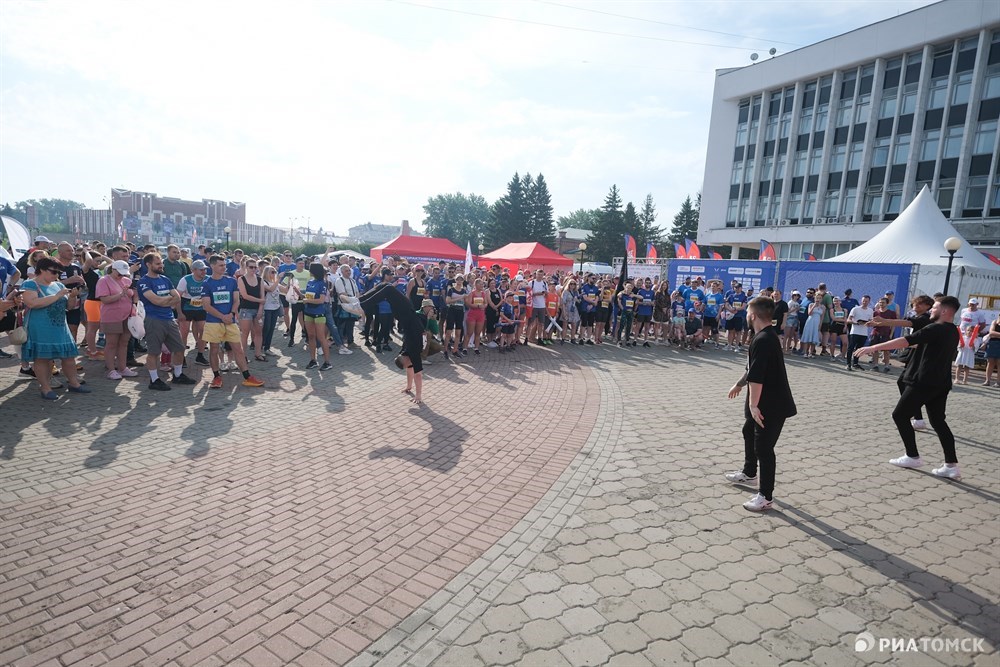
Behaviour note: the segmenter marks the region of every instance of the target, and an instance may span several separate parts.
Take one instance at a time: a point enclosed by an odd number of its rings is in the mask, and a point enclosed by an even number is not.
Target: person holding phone
[[[871,295],[864,295],[860,305],[852,308],[845,323],[849,328],[847,360],[847,367],[849,371],[864,369],[858,362],[854,354],[855,350],[864,346],[871,329],[866,325],[874,318],[874,313],[871,307]]]

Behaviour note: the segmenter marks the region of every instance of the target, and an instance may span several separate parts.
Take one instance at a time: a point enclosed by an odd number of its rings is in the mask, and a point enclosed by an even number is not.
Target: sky
[[[293,222],[341,234],[360,223],[398,224],[404,218],[420,230],[427,198],[448,192],[478,193],[491,202],[503,194],[513,173],[545,174],[556,216],[601,205],[612,183],[637,206],[651,193],[665,229],[685,197],[701,189],[715,69],[749,65],[754,51],[764,59],[772,46],[779,54],[929,4],[929,0],[657,2],[367,0],[363,2],[48,2],[0,1],[0,204],[32,198],[67,198],[101,209],[112,187],[196,200],[204,198],[246,202],[248,222],[286,228]]]

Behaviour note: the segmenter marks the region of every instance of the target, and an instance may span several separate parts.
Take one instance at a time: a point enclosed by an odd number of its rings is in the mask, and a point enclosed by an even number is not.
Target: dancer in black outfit
[[[412,394],[411,402],[419,405],[422,400],[422,363],[421,354],[423,347],[423,337],[426,326],[426,318],[422,313],[414,311],[409,299],[396,289],[394,283],[383,283],[360,298],[360,303],[364,309],[375,305],[383,300],[387,300],[403,332],[403,345],[398,360],[407,371],[407,384],[402,393]]]

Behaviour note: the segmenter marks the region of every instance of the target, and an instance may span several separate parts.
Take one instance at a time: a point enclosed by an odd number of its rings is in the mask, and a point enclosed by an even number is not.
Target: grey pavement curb
[[[592,372],[602,396],[596,425],[579,453],[551,488],[516,526],[410,615],[348,663],[347,667],[392,667],[403,665],[422,667],[433,664],[473,622],[477,620],[503,590],[520,576],[536,556],[542,553],[554,536],[565,526],[594,484],[613,454],[623,423],[623,413],[612,406],[621,405],[620,389],[606,372]],[[614,401],[602,400],[614,394]]]

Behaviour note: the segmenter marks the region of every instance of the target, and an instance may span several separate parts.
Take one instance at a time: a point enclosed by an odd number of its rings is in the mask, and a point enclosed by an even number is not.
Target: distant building
[[[554,250],[559,253],[578,261],[580,253],[579,246],[581,242],[585,242],[587,238],[590,234],[590,230],[574,228],[566,228],[557,230],[556,244]]]
[[[390,241],[403,233],[403,225],[396,226],[390,225],[374,224],[369,222],[364,224],[355,226],[348,229],[348,237],[353,240],[359,241],[366,244],[377,245]],[[406,225],[408,235],[417,236],[422,236],[424,235],[409,229],[407,221],[403,221]]]

